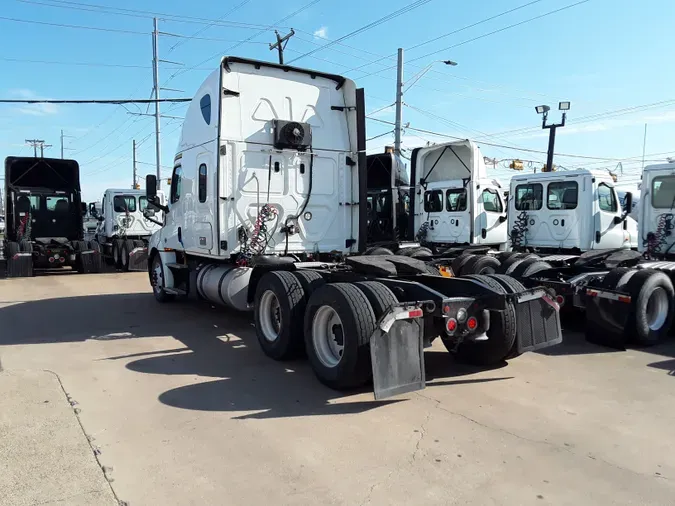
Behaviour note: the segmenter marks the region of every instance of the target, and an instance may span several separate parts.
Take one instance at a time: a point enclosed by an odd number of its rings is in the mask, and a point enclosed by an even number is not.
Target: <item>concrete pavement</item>
[[[320,385],[305,362],[276,363],[264,356],[258,347],[249,317],[204,304],[176,303],[159,305],[149,292],[146,274],[83,275],[0,281],[0,360],[7,372],[0,374],[0,384],[17,371],[55,371],[79,409],[78,419],[100,453],[98,457],[118,498],[132,505],[243,504],[452,504],[499,505],[672,504],[675,493],[674,391],[675,349],[672,343],[653,350],[612,353],[568,334],[565,346],[520,357],[505,367],[483,372],[454,364],[439,342],[426,353],[427,374],[432,378],[425,391],[390,401],[375,402],[367,391],[342,395]]]

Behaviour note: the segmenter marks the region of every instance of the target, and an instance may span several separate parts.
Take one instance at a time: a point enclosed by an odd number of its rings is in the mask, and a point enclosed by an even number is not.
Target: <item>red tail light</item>
[[[472,316],[473,317],[468,318],[466,325],[469,330],[475,330],[478,326],[478,322],[476,318]]]
[[[453,333],[456,331],[457,327],[457,320],[453,318],[451,318],[447,320],[446,324],[446,328],[449,333]]]

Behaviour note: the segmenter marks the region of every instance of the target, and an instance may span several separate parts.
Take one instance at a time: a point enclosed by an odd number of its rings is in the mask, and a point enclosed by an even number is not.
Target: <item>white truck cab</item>
[[[145,270],[148,266],[144,263],[147,258],[147,243],[151,235],[160,229],[164,219],[163,212],[156,208],[149,208],[145,190],[135,189],[107,189],[104,193],[100,207],[91,202],[88,213],[98,218],[98,225],[96,229],[96,239],[101,246],[102,256],[109,264],[123,270]],[[162,205],[166,202],[163,192],[158,192],[156,201]]]
[[[469,140],[434,145],[414,150],[411,159],[411,179],[415,185],[415,200],[414,227],[423,242],[435,246],[486,245],[503,250],[507,243],[506,202],[503,190],[497,181],[488,177],[482,153],[477,145]]]
[[[638,226],[640,242],[638,246],[640,253],[647,253],[653,257],[671,258],[675,257],[675,235],[671,232],[675,223],[675,163],[664,163],[645,167],[643,173],[641,197],[638,203],[639,215]]]
[[[508,226],[512,248],[532,248],[542,251],[570,251],[583,252],[591,250],[625,248],[637,249],[638,245],[637,222],[624,213],[611,177],[608,173],[579,169],[581,170],[518,175],[512,178],[509,191]]]

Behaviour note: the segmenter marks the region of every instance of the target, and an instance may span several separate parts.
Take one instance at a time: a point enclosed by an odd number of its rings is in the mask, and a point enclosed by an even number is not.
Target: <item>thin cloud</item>
[[[326,26],[322,26],[313,33],[313,34],[315,38],[324,39],[326,38],[328,33],[328,29]]]
[[[26,104],[14,109],[14,111],[20,114],[35,116],[41,116],[54,115],[59,113],[59,107],[55,104]],[[44,98],[39,96],[33,90],[22,88],[9,90],[9,95],[19,99],[33,100]]]

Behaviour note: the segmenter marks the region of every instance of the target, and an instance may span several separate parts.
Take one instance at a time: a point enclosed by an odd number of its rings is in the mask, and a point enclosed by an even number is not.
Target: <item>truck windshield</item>
[[[457,212],[466,211],[467,205],[467,194],[466,190],[462,188],[463,189],[451,189],[447,190],[446,197],[446,210],[449,212]]]
[[[118,213],[129,211],[130,212],[136,212],[136,200],[134,196],[130,195],[116,195],[113,201],[114,207],[114,211]]]
[[[664,176],[660,177],[656,177],[652,182],[652,207],[660,209],[673,209],[675,202],[675,176]]]

